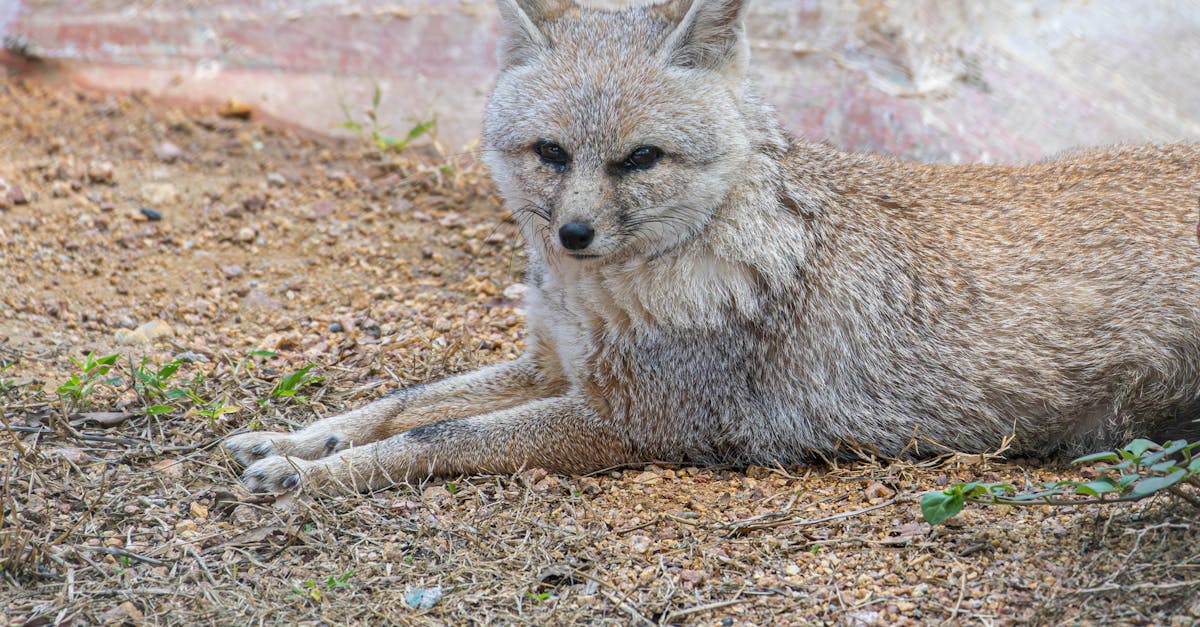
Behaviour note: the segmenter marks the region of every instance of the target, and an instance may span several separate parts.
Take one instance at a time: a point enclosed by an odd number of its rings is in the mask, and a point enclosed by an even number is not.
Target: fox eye
[[[659,148],[651,146],[642,146],[633,150],[622,164],[622,167],[626,170],[643,170],[648,169],[657,163],[663,154]]]
[[[541,159],[544,162],[562,169],[565,167],[569,160],[569,156],[564,148],[557,144],[548,140],[542,140],[534,145],[534,151]]]

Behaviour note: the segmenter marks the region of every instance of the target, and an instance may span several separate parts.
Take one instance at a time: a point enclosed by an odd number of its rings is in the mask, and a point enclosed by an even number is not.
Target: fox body
[[[248,467],[243,478],[252,489],[364,489],[437,474],[512,472],[529,466],[579,473],[631,462],[782,463],[865,450],[891,456],[995,449],[1009,438],[1013,453],[1047,455],[1115,444],[1134,436],[1195,436],[1200,409],[1200,249],[1195,236],[1200,200],[1200,145],[1130,147],[1084,152],[1029,167],[933,166],[838,150],[789,138],[747,84],[748,45],[743,28],[744,0],[683,0],[611,11],[581,8],[563,0],[498,0],[504,28],[500,74],[486,111],[484,157],[505,200],[520,222],[528,249],[528,351],[518,360],[396,393],[353,412],[321,420],[295,433],[248,433],[229,438],[225,446]]]

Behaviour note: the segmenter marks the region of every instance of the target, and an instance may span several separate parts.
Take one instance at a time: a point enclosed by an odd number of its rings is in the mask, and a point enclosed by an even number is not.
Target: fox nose
[[[566,249],[576,251],[586,249],[594,239],[595,232],[591,225],[579,222],[572,222],[563,225],[559,231],[559,237],[562,244]]]

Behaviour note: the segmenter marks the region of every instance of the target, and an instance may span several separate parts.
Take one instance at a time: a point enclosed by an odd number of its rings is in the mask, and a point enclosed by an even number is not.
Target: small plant
[[[115,386],[120,383],[120,378],[116,376],[109,376],[114,366],[120,358],[119,353],[96,358],[94,352],[89,352],[82,361],[71,357],[71,361],[79,370],[56,389],[60,400],[67,399],[71,401],[72,406],[77,406],[84,403],[95,391],[99,385]]]
[[[304,387],[324,380],[323,376],[309,376],[308,373],[314,368],[315,364],[310,364],[294,372],[284,376],[277,382],[270,395],[274,398],[283,398],[294,397],[302,401],[307,399],[297,393]]]
[[[352,567],[341,575],[331,575],[322,582],[308,580],[302,583],[301,587],[295,588],[290,598],[297,598],[319,603],[326,594],[338,589],[354,587],[349,581],[350,576],[355,572]]]
[[[4,376],[4,373],[16,365],[16,362],[0,362],[0,394],[5,394],[17,386],[15,383]]]
[[[927,522],[936,525],[958,514],[968,502],[981,504],[1074,506],[1098,503],[1132,502],[1165,492],[1179,497],[1200,508],[1200,499],[1182,490],[1184,484],[1200,488],[1200,441],[1190,443],[1185,440],[1168,441],[1160,444],[1144,439],[1136,439],[1120,450],[1096,453],[1073,460],[1074,465],[1107,463],[1096,468],[1098,476],[1090,481],[1064,480],[1045,484],[1040,490],[1020,492],[1011,484],[973,482],[952,484],[945,490],[927,492],[921,499],[922,514]]]
[[[160,415],[171,411],[175,408],[171,404],[160,401],[178,400],[194,396],[190,389],[178,387],[168,387],[168,382],[177,372],[183,361],[176,359],[158,368],[148,367],[146,358],[142,357],[140,365],[132,366],[134,388],[145,405],[144,414],[149,415]]]
[[[209,419],[210,425],[222,416],[240,411],[242,408],[237,405],[230,405],[226,404],[226,398],[223,397],[207,402],[192,393],[193,401],[197,406],[204,408],[195,410],[197,414]]]
[[[369,141],[380,153],[393,152],[402,152],[414,141],[431,132],[436,124],[436,117],[428,120],[418,120],[403,138],[395,138],[385,134],[387,127],[381,124],[378,117],[378,112],[382,98],[382,93],[379,86],[375,85],[372,98],[371,106],[365,110],[366,124],[356,121],[345,104],[341,105],[346,120],[338,126],[353,131],[365,140]]]

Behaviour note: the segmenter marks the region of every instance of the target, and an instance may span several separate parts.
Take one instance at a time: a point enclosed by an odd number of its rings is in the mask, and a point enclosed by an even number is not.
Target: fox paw
[[[241,478],[244,485],[249,491],[259,493],[278,493],[298,490],[301,486],[306,465],[311,463],[303,460],[275,455],[257,461],[249,465],[243,473]]]
[[[316,459],[327,456],[348,448],[350,441],[339,433],[305,436],[301,433],[261,432],[251,432],[232,436],[224,440],[222,444],[234,459],[244,466],[248,466],[260,460],[273,456],[284,455],[308,459]]]
[[[222,445],[237,462],[244,466],[248,466],[261,459],[281,454],[282,449],[289,448],[285,445],[290,434],[275,432],[251,432],[232,436],[223,440]]]

